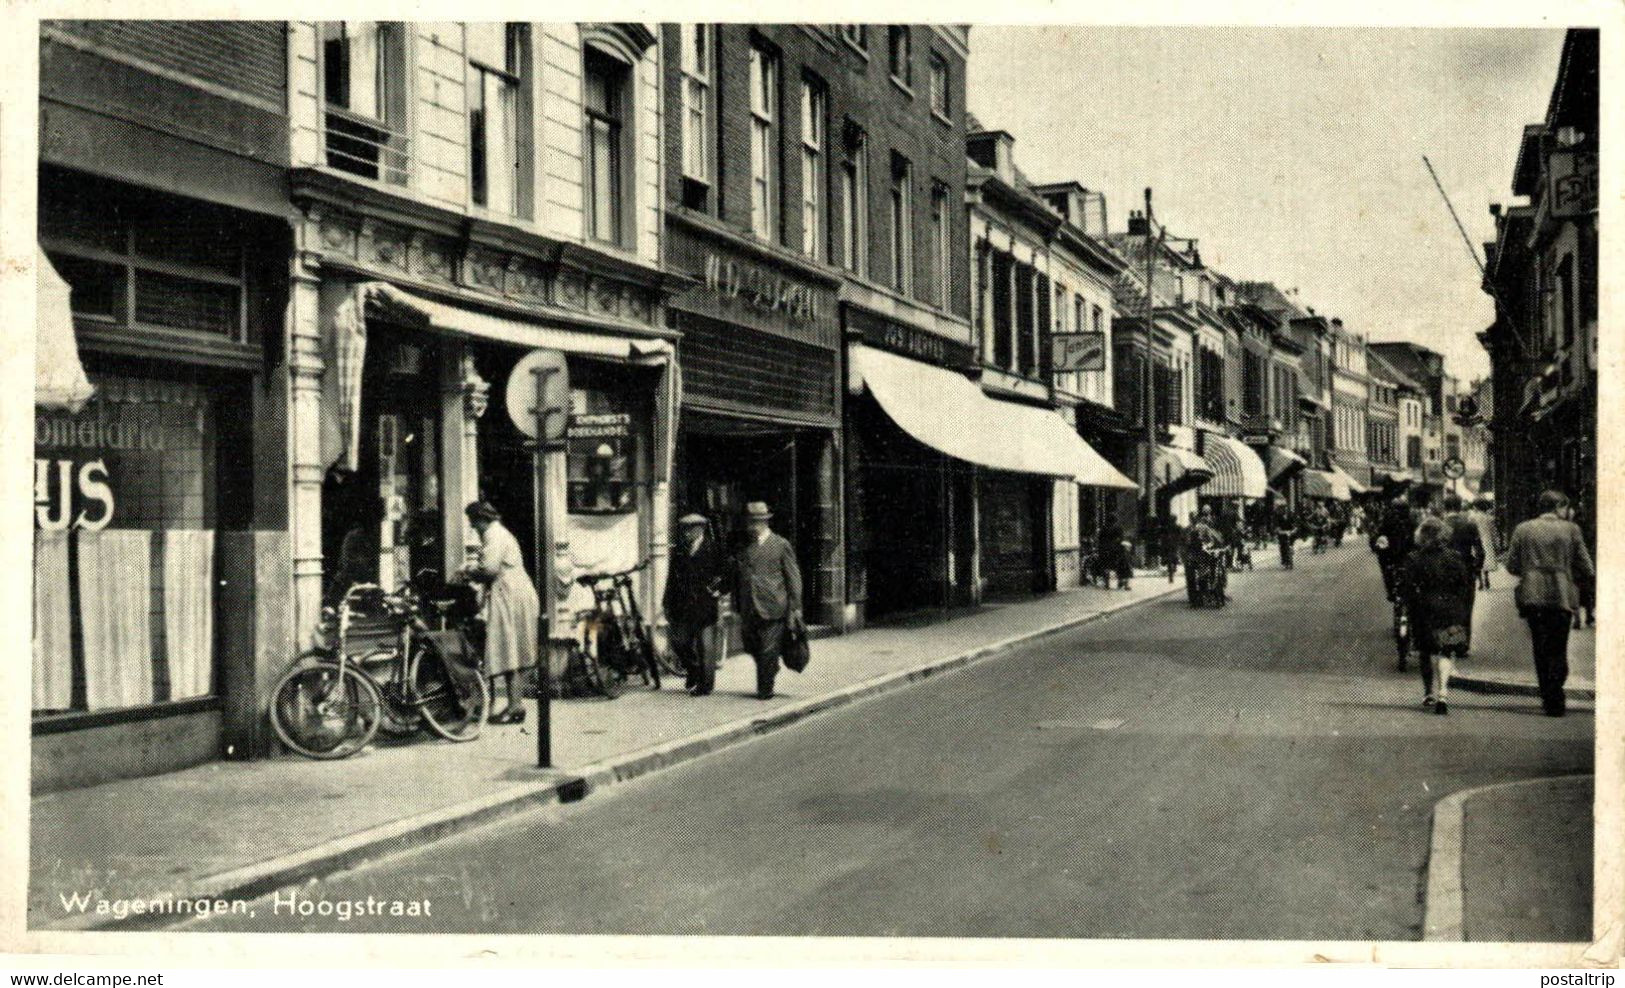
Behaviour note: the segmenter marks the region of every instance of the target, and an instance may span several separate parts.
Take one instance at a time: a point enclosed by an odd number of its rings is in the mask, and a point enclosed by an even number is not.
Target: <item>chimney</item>
[[[997,177],[1008,184],[1014,184],[1013,149],[1013,137],[1006,131],[982,131],[967,135],[967,155],[976,165],[992,170]]]
[[[1148,232],[1148,225],[1144,214],[1137,210],[1131,210],[1128,220],[1127,233],[1132,236],[1146,236]]]

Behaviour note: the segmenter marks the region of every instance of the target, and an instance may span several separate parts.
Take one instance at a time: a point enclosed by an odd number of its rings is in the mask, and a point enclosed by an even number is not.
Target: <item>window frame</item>
[[[841,24],[839,33],[843,41],[866,60],[870,57],[868,45],[868,24]]]
[[[952,217],[951,191],[948,184],[934,180],[932,184],[929,219],[931,232],[933,302],[941,309],[948,310],[950,301],[952,244]]]
[[[754,42],[751,46],[749,74],[750,112],[751,196],[750,203],[751,233],[776,244],[782,227],[782,211],[779,201],[782,191],[782,171],[779,159],[782,154],[781,61],[777,54]]]
[[[892,155],[892,172],[888,192],[888,219],[890,239],[889,275],[894,291],[906,297],[912,295],[915,284],[913,268],[913,238],[912,163],[906,158],[894,151]]]
[[[632,100],[634,65],[606,48],[590,44],[582,46],[582,108],[583,130],[582,184],[585,209],[582,223],[587,240],[626,249],[632,242],[635,230],[632,180],[629,175],[634,153],[629,146],[630,126],[635,118]],[[597,123],[608,125],[611,136],[608,146],[611,157],[607,174],[612,182],[607,213],[611,228],[609,236],[603,236],[599,229],[597,147]],[[613,71],[614,75],[605,79],[606,107],[601,111],[591,105],[588,77],[593,73],[593,62]]]
[[[912,30],[910,25],[904,24],[888,25],[887,71],[892,81],[911,95],[913,91],[912,65],[913,61]]]
[[[829,136],[828,89],[821,79],[809,73],[802,77],[800,109],[801,195],[802,251],[809,259],[824,261],[828,239],[828,168]]]
[[[949,61],[933,47],[929,53],[928,68],[929,102],[932,112],[939,120],[952,125],[951,70]]]
[[[529,61],[530,27],[524,22],[503,22],[504,64],[500,69],[474,57],[467,42],[471,25],[464,24],[465,50],[468,84],[465,88],[465,118],[468,122],[469,186],[470,203],[493,213],[520,218],[529,218],[528,179],[534,164],[526,159],[533,151],[528,136],[528,109],[526,68]],[[490,143],[489,107],[485,105],[488,83],[493,80],[508,88],[511,119],[507,122],[509,146],[505,150],[511,165],[509,203],[497,206],[491,203],[491,156],[488,148],[478,146]],[[471,97],[475,90],[476,77],[485,121],[478,142],[474,131],[474,108]],[[476,154],[484,154],[484,190],[482,194],[477,184]]]
[[[869,276],[870,231],[868,225],[870,207],[868,135],[860,129],[852,128],[841,167],[840,189],[842,218],[842,268],[863,279]]]
[[[715,156],[713,149],[715,129],[710,123],[715,117],[716,30],[713,25],[706,23],[683,23],[679,25],[680,41],[680,100],[682,152],[679,171],[683,178],[710,187],[714,186]],[[705,39],[703,56],[695,57],[696,39]],[[690,158],[697,153],[699,159],[696,165]]]
[[[317,65],[321,110],[321,164],[349,175],[393,185],[409,185],[413,169],[410,139],[412,97],[408,23],[399,21],[321,21],[316,23],[318,52]],[[349,32],[352,25],[372,25],[376,57],[373,65],[374,113],[353,107],[352,76],[349,54]],[[345,45],[345,102],[334,102],[335,81],[331,59],[329,31],[335,24]],[[340,149],[346,144],[370,146],[371,151],[360,155]],[[350,160],[353,164],[334,163],[334,156]]]

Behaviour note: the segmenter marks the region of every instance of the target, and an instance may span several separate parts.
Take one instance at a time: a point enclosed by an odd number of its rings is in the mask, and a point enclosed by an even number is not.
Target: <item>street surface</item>
[[[1449,718],[1423,711],[1418,676],[1394,672],[1386,605],[1373,559],[1359,538],[1318,557],[1300,545],[1296,572],[1279,571],[1273,551],[1256,552],[1260,570],[1231,578],[1232,605],[1221,611],[1188,609],[1182,593],[954,673],[816,718],[782,733],[590,796],[579,805],[551,808],[255,901],[253,916],[219,916],[183,929],[762,935],[1417,939],[1421,931],[1420,894],[1432,803],[1455,789],[1517,779],[1592,770],[1591,712],[1549,720],[1531,698],[1452,693]],[[301,900],[430,900],[428,917],[288,915],[291,895]]]

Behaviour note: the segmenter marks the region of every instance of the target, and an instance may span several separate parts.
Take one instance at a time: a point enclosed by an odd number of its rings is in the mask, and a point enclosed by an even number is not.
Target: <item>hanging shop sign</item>
[[[1599,202],[1599,189],[1596,154],[1592,152],[1556,151],[1550,155],[1548,164],[1549,188],[1549,209],[1554,218],[1568,218],[1587,214],[1596,210]]]
[[[1061,372],[1102,371],[1106,369],[1107,336],[1103,333],[1059,333],[1051,335],[1051,366],[1054,371]]]

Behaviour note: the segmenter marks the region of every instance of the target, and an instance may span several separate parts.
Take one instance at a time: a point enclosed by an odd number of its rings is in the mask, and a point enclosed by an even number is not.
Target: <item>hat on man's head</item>
[[[773,514],[765,502],[759,501],[751,501],[745,507],[745,515],[748,520],[767,520],[772,518]]]
[[[678,521],[678,526],[685,526],[696,525],[703,526],[708,524],[708,520],[704,515],[697,513],[690,513],[681,517]]]
[[[500,512],[487,501],[476,501],[468,505],[465,509],[465,514],[472,520],[499,521],[501,517]]]

